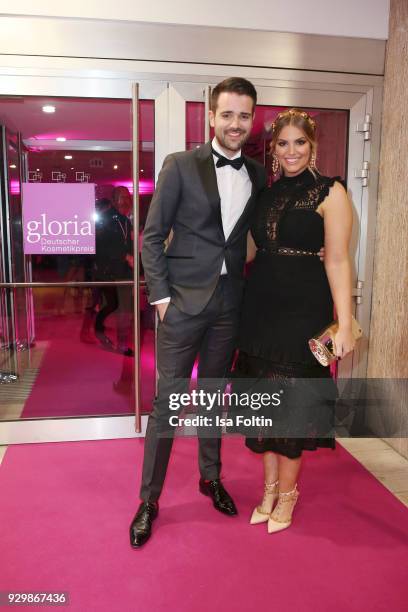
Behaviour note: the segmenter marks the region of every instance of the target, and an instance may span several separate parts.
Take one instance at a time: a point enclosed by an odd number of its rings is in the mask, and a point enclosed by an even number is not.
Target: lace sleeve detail
[[[335,182],[339,182],[346,189],[345,183],[340,176],[332,177],[327,177],[319,175],[314,185],[307,190],[303,197],[299,198],[295,203],[293,209],[316,210],[323,200],[328,196],[330,189],[334,184]]]
[[[340,176],[334,177],[320,177],[323,179],[322,184],[322,188],[317,201],[316,208],[318,207],[323,200],[327,197],[332,186],[337,182],[338,182],[343,186],[346,191],[347,189],[346,184]]]

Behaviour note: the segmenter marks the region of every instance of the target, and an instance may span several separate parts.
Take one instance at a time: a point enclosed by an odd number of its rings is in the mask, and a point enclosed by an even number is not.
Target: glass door
[[[143,229],[154,188],[156,156],[155,145],[156,101],[166,89],[165,84],[156,82],[151,86],[145,82],[133,91],[129,83],[129,98],[62,96],[0,96],[0,118],[2,141],[2,165],[1,300],[0,427],[26,423],[24,441],[35,439],[29,432],[37,431],[40,419],[45,431],[47,422],[77,418],[78,429],[82,426],[81,438],[94,437],[103,417],[110,417],[114,437],[118,430],[114,417],[128,417],[119,430],[133,424],[127,435],[134,431],[134,415],[137,407],[139,431],[141,423],[140,415],[150,410],[154,393],[154,312],[147,302],[140,256]],[[85,430],[92,417],[100,417],[89,433]],[[104,429],[110,430],[108,418]]]

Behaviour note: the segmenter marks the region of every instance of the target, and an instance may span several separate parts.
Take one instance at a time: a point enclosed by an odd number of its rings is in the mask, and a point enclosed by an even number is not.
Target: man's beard
[[[239,151],[244,145],[247,141],[249,137],[249,133],[244,133],[240,135],[242,136],[242,138],[239,142],[233,143],[233,147],[232,148],[228,142],[227,143],[226,137],[228,137],[228,134],[223,134],[220,143],[226,150],[233,152]]]

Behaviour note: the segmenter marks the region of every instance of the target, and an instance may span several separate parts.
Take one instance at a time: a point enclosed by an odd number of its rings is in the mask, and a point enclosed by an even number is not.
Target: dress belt
[[[320,253],[315,252],[298,249],[293,248],[289,247],[277,247],[279,248],[272,249],[262,248],[258,250],[261,252],[281,255],[298,256],[318,256]]]

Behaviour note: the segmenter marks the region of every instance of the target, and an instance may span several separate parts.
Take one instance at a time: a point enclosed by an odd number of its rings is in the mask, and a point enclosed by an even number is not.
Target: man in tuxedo
[[[198,383],[204,388],[208,380],[221,380],[228,374],[236,341],[243,287],[243,271],[246,258],[247,232],[258,194],[266,183],[265,169],[257,162],[242,155],[241,148],[248,138],[252,127],[256,102],[256,90],[250,82],[241,78],[228,78],[213,89],[211,102],[210,121],[215,133],[213,140],[193,150],[167,155],[161,170],[146,222],[143,241],[142,259],[150,304],[155,304],[158,312],[157,362],[159,375],[158,392],[148,423],[145,442],[143,472],[140,496],[142,501],[130,527],[130,541],[133,548],[141,547],[150,538],[153,521],[158,513],[158,501],[164,481],[173,441],[174,430],[169,424],[169,417],[175,414],[169,407],[169,394],[186,391],[196,357],[199,356]],[[233,501],[221,482],[220,435],[209,434],[204,427],[198,429],[200,491],[211,498],[215,508],[230,517],[238,513]],[[165,244],[171,230],[174,235],[166,250]]]

